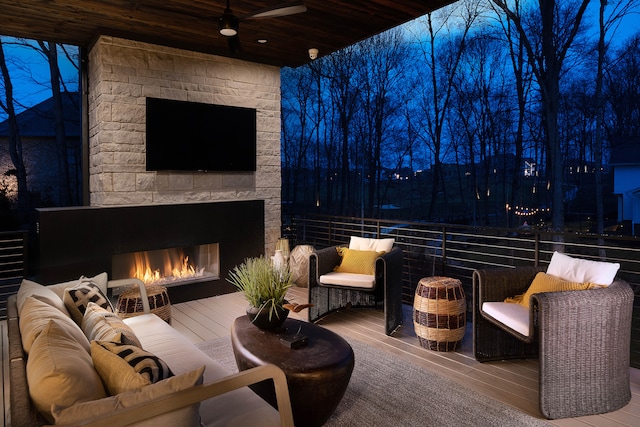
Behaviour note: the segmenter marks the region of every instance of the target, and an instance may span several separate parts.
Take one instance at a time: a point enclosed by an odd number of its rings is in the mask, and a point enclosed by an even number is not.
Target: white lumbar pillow
[[[394,243],[394,239],[392,238],[379,239],[369,238],[364,238],[352,236],[350,239],[349,249],[358,250],[374,251],[379,252],[383,252],[387,253],[391,251]]]
[[[612,283],[620,267],[620,263],[613,263],[594,261],[574,258],[556,251],[553,255],[546,273],[563,279],[571,282],[584,283],[591,283],[599,285],[607,286]]]

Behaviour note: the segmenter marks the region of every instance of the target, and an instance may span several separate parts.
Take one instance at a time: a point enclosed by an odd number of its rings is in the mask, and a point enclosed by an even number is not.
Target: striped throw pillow
[[[114,395],[131,390],[135,390],[173,376],[173,374],[165,362],[158,357],[138,347],[120,342],[121,338],[119,335],[117,341],[91,341],[91,355],[95,368],[100,376],[109,394]]]

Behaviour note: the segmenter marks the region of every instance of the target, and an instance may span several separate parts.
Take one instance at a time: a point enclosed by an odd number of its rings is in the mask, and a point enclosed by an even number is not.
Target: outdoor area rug
[[[355,357],[355,366],[349,385],[341,402],[335,412],[325,425],[326,427],[347,426],[408,426],[435,427],[446,426],[503,427],[550,426],[544,420],[533,417],[498,401],[481,395],[441,375],[422,368],[396,356],[353,339],[347,338],[354,351]],[[224,337],[196,344],[202,351],[219,362],[232,373],[237,371],[229,337]]]

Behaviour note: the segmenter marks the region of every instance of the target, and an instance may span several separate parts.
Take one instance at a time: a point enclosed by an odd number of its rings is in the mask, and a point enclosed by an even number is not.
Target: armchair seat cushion
[[[499,322],[525,336],[530,336],[530,318],[529,309],[520,304],[501,302],[484,302],[482,306],[482,311],[489,316]]]
[[[375,276],[373,275],[352,273],[334,272],[329,272],[319,277],[319,281],[321,285],[326,285],[339,286],[347,288],[369,289],[370,290],[374,289],[375,285]]]

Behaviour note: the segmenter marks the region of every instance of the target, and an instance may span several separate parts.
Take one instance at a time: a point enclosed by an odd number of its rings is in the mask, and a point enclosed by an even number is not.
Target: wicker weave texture
[[[466,299],[460,280],[451,278],[437,276],[433,277],[427,277],[420,280],[415,292],[413,312],[414,329],[421,345],[426,348],[438,351],[451,351],[459,348],[465,334],[466,316]]]
[[[171,322],[171,306],[167,290],[164,286],[154,285],[146,287],[150,309],[152,313],[156,315],[170,324]],[[123,319],[143,314],[143,308],[142,301],[137,287],[125,291],[119,296],[116,309],[118,316]]]
[[[511,269],[498,269],[476,270],[473,275],[474,299],[474,352],[477,360],[484,361],[539,356],[539,402],[542,415],[550,419],[585,416],[613,411],[626,405],[631,398],[629,369],[630,337],[633,302],[633,292],[627,283],[619,278],[606,288],[580,291],[548,292],[533,295],[530,319],[536,329],[532,339],[516,333],[485,315],[481,309],[483,302],[498,301],[525,291],[541,267],[518,267]]]

